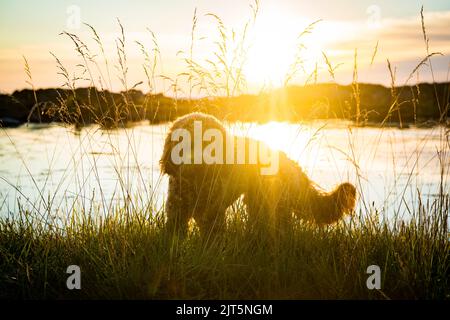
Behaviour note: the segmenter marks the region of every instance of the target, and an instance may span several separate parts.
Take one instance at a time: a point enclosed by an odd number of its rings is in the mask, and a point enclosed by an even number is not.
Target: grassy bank
[[[251,299],[424,299],[450,299],[450,245],[445,225],[449,203],[447,199],[441,212],[437,212],[439,206],[429,207],[436,212],[422,212],[422,217],[388,227],[373,216],[357,217],[333,227],[323,229],[298,222],[289,234],[285,234],[278,246],[267,239],[256,238],[247,232],[245,226],[245,212],[241,209],[230,212],[227,232],[214,239],[202,239],[194,228],[185,240],[165,236],[163,229],[163,215],[149,218],[144,212],[129,213],[125,210],[119,210],[110,218],[97,221],[81,214],[58,228],[54,225],[45,227],[33,225],[32,217],[24,213],[12,220],[0,222],[0,294],[2,298],[59,298],[114,298]],[[81,290],[66,289],[67,267],[73,264],[81,267]],[[366,271],[369,265],[378,265],[381,269],[381,289],[369,290],[365,284],[369,275]]]

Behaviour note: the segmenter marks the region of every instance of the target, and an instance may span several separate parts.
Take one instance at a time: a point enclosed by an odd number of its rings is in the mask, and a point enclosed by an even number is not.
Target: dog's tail
[[[322,192],[312,187],[308,192],[307,198],[309,218],[319,225],[326,224],[330,224],[338,221],[346,214],[352,213],[355,207],[356,199],[356,188],[351,184],[346,182],[338,186],[333,191],[328,193]]]

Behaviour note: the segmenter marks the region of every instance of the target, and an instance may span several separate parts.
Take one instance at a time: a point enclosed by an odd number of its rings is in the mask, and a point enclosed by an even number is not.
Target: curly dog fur
[[[168,199],[166,203],[167,225],[170,230],[186,231],[189,219],[194,218],[202,233],[212,232],[216,233],[225,227],[225,210],[243,194],[248,214],[249,225],[254,226],[261,222],[269,221],[268,225],[278,228],[291,223],[292,213],[299,218],[314,222],[320,225],[333,223],[342,218],[344,214],[353,212],[355,206],[356,190],[351,183],[343,183],[331,192],[325,192],[321,190],[310,180],[297,163],[287,157],[285,153],[276,151],[279,156],[279,171],[274,175],[260,175],[261,164],[173,164],[171,157],[171,152],[176,142],[172,141],[171,134],[175,129],[185,129],[192,133],[195,121],[201,121],[204,129],[215,128],[225,135],[229,134],[221,122],[212,116],[201,113],[192,113],[175,120],[166,138],[162,157],[160,161],[162,173],[169,175]],[[251,139],[245,138],[247,151]]]

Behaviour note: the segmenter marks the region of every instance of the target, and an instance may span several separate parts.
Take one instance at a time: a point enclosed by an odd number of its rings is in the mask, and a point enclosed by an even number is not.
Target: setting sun
[[[275,14],[266,14],[259,17],[255,24],[251,47],[248,53],[248,62],[245,69],[245,73],[250,83],[264,84],[277,86],[281,83],[295,57],[296,49],[295,45],[296,31],[289,25],[289,21],[283,18],[283,16]]]
[[[327,51],[327,44],[334,41],[345,40],[346,28],[341,24],[326,22],[319,20],[314,21],[299,17],[292,17],[285,13],[279,13],[275,11],[260,14],[252,31],[251,43],[244,72],[249,83],[261,86],[276,87],[282,86],[290,72],[297,68],[297,74],[304,80],[317,68],[324,65],[322,52]]]

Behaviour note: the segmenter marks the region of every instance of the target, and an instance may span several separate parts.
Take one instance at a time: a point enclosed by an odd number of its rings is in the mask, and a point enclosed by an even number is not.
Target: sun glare
[[[261,14],[258,18],[253,29],[251,47],[248,53],[248,60],[244,71],[249,83],[276,87],[281,85],[295,60],[298,50],[299,41],[298,36],[308,24],[307,20],[299,19],[289,19],[285,15],[273,12],[265,14]],[[301,52],[301,57],[304,62],[305,70],[313,71],[317,59],[321,57],[322,44],[323,42],[312,33],[307,35],[302,41],[308,48]]]
[[[290,136],[290,128],[285,123],[275,122],[270,122],[255,128],[251,134],[257,139],[264,141],[270,147],[274,149],[288,151],[292,136]]]
[[[252,83],[273,85],[277,85],[281,82],[289,67],[291,61],[295,54],[295,37],[289,29],[287,23],[279,16],[274,14],[270,15],[261,15],[256,22],[255,27],[253,32],[252,45],[248,53],[248,61],[245,69],[245,73],[249,82]]]
[[[297,56],[301,59],[302,64],[297,76],[305,81],[316,69],[327,68],[323,60],[323,52],[327,52],[328,56],[333,54],[328,50],[331,44],[346,38],[349,32],[348,26],[341,23],[321,21],[314,25],[310,32],[299,38],[300,35],[313,20],[309,19],[294,17],[274,11],[270,11],[259,15],[253,30],[251,47],[248,53],[248,59],[243,71],[250,84],[261,86],[276,87],[283,85],[286,76],[291,70]],[[304,46],[299,52],[299,44]]]
[[[291,152],[291,147],[295,144],[296,149],[302,148],[306,147],[308,135],[307,134],[299,135],[297,132],[298,128],[285,124],[287,123],[272,121],[265,124],[257,125],[253,124],[242,126],[243,125],[233,126],[233,125],[229,128],[233,134],[236,134],[242,136],[248,136],[266,143],[270,148],[287,152]]]

